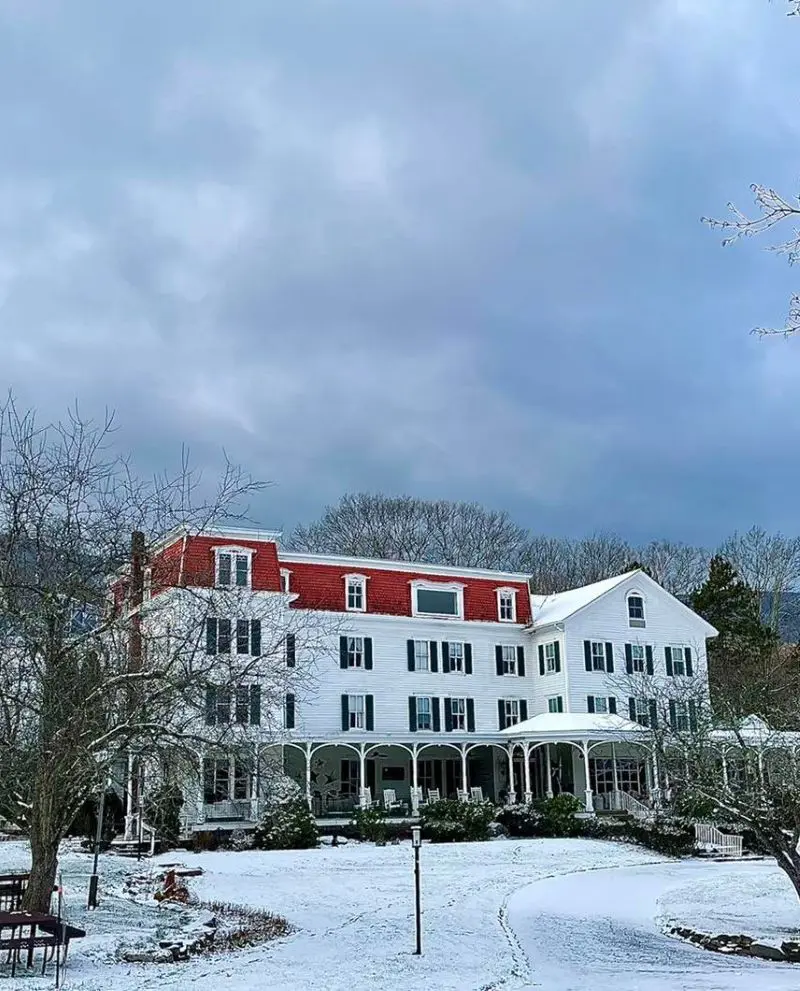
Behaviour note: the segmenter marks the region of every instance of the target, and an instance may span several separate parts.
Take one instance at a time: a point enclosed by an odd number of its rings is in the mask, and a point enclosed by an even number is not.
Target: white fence
[[[723,856],[742,857],[742,837],[738,835],[732,835],[723,833],[713,825],[705,823],[696,823],[694,827],[695,831],[695,840],[697,847],[710,853],[717,853]]]

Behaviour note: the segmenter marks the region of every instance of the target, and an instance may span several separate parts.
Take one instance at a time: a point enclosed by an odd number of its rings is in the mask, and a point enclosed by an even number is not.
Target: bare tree
[[[317,522],[296,529],[288,542],[294,550],[409,561],[416,561],[458,566],[509,569],[513,567],[524,545],[526,533],[512,521],[507,513],[489,510],[474,503],[423,500],[408,496],[392,497],[377,494],[360,493],[344,495],[337,505],[327,507]]]
[[[0,813],[25,827],[31,840],[32,872],[25,904],[28,909],[46,910],[55,876],[59,843],[81,806],[133,752],[140,759],[196,760],[199,747],[224,738],[228,725],[205,725],[206,685],[213,679],[236,685],[256,672],[265,695],[259,702],[267,723],[282,701],[284,686],[274,675],[287,630],[283,597],[250,603],[251,612],[231,612],[231,603],[218,601],[226,592],[191,591],[191,573],[176,574],[173,561],[160,570],[154,563],[145,582],[147,563],[158,561],[158,545],[150,538],[180,526],[185,533],[202,532],[214,524],[244,518],[246,498],[263,486],[227,462],[215,487],[205,486],[184,459],[177,472],[146,480],[137,478],[127,460],[112,452],[112,417],[96,425],[73,411],[62,423],[39,425],[33,413],[20,411],[11,397],[0,410]],[[249,626],[249,651],[207,653],[203,635],[205,616],[238,615],[258,616],[261,628]],[[108,575],[118,574],[109,603]]]
[[[721,545],[718,553],[729,561],[747,584],[754,590],[767,598],[769,605],[769,623],[777,632],[786,593],[796,589],[800,580],[800,538],[789,538],[780,533],[770,534],[760,527],[754,526],[745,533],[736,532]]]
[[[645,568],[652,578],[674,595],[682,599],[688,598],[704,581],[708,568],[709,554],[704,548],[663,540],[654,540],[648,544],[638,548],[633,552],[637,561]]]
[[[530,575],[530,584],[532,592],[542,595],[548,595],[566,590],[579,584],[574,542],[563,538],[535,535],[527,540],[518,560],[518,568]]]

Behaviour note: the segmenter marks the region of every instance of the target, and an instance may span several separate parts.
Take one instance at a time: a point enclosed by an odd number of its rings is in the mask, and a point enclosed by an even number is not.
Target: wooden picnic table
[[[17,911],[0,912],[0,951],[8,950],[6,961],[12,961],[12,977],[15,976],[16,965],[23,951],[27,949],[27,967],[32,968],[35,950],[43,947],[44,953],[42,972],[44,974],[48,958],[49,949],[51,958],[64,947],[65,958],[71,938],[80,938],[86,935],[85,931],[68,925],[54,916],[44,913]]]

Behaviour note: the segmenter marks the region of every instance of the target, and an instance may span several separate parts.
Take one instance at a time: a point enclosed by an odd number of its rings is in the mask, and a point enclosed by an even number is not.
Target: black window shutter
[[[206,725],[216,725],[216,687],[212,685],[207,685],[206,690],[205,717]]]
[[[563,713],[564,709],[563,702],[563,697],[559,695],[557,698],[557,709],[559,713]]]
[[[342,731],[349,731],[349,704],[348,695],[342,693],[341,698],[341,717]]]
[[[651,729],[657,728],[658,724],[657,702],[652,699],[649,702],[649,724]]]
[[[653,651],[652,646],[648,645],[645,649],[646,659],[646,673],[651,676],[652,676],[654,672],[653,661]]]
[[[556,673],[560,673],[561,669],[560,644],[557,640],[554,642],[555,668]]]
[[[442,642],[442,673],[449,673],[450,669],[449,650],[449,642]]]
[[[347,669],[348,665],[348,638],[342,635],[340,638],[340,669]]]
[[[691,732],[697,732],[697,706],[695,700],[689,700],[688,706],[689,710],[689,724]]]
[[[217,653],[217,620],[214,618],[206,618],[206,654],[213,655]]]
[[[373,642],[371,637],[364,637],[364,666],[366,670],[373,670]]]
[[[523,722],[527,720],[528,716],[527,704],[527,700],[522,699],[519,703],[520,721]]]
[[[472,651],[472,647],[471,643],[464,643],[464,660],[465,674],[470,675],[473,673]]]
[[[498,699],[498,721],[499,729],[502,730],[506,728],[505,717],[505,704],[503,699]]]
[[[521,645],[517,647],[517,672],[518,676],[525,677],[525,648]]]
[[[591,672],[592,670],[592,664],[591,641],[585,640],[584,643],[585,670]]]
[[[676,709],[676,704],[674,700],[669,700],[669,715],[670,725],[673,730],[677,730],[676,724],[677,720]]]
[[[626,673],[629,675],[633,674],[632,647],[632,645],[626,642],[625,647],[625,651]]]
[[[451,698],[443,698],[444,708],[444,723],[445,731],[449,732],[453,730],[452,721]]]
[[[254,656],[261,656],[261,621],[257,619],[250,622],[250,640],[251,654]]]
[[[671,647],[665,647],[665,656],[666,672],[667,676],[673,676],[672,655]]]
[[[249,694],[250,710],[250,725],[260,725],[261,721],[261,685],[251,685]]]
[[[409,697],[409,729],[412,733],[417,731],[417,712],[416,697]]]
[[[236,622],[236,652],[239,654],[246,654],[250,653],[250,623],[246,620],[238,619]]]
[[[365,697],[365,715],[366,731],[374,731],[374,696],[368,693]]]
[[[467,732],[475,732],[475,718],[474,701],[471,697],[466,700],[467,720]]]
[[[231,649],[231,623],[230,619],[218,619],[218,646],[217,648],[219,653],[230,653]]]
[[[433,731],[440,732],[441,728],[440,713],[440,699],[436,697],[431,698],[432,716],[432,721]]]
[[[629,718],[632,722],[636,722],[637,720],[636,702],[634,698],[630,697],[628,701]]]
[[[431,672],[438,672],[438,645],[436,641],[429,641],[429,664]]]
[[[413,672],[415,669],[415,653],[414,640],[409,639],[407,642],[407,656],[408,670]]]
[[[288,633],[286,637],[286,661],[287,667],[294,667],[296,662],[296,635],[293,633]]]
[[[690,647],[686,647],[684,652],[685,654],[685,667],[687,676],[693,676],[692,655],[692,651]]]
[[[614,673],[613,645],[610,641],[605,643],[606,665],[606,669],[607,673]]]
[[[496,672],[498,676],[503,676],[503,653],[501,645],[496,645],[495,649],[496,665]]]
[[[587,698],[587,710],[590,714],[595,712],[595,701],[594,696],[590,695]]]
[[[539,670],[540,676],[543,676],[545,673],[545,659],[544,646],[539,644],[538,648]]]
[[[608,709],[610,714],[615,715],[617,714],[617,701],[615,697],[609,697],[608,702]]]
[[[285,704],[285,723],[286,729],[295,729],[295,698],[294,694],[287,694]]]

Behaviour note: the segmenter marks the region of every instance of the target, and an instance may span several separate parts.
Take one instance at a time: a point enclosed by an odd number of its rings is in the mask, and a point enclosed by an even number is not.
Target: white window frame
[[[430,640],[414,639],[414,672],[421,671],[430,672]],[[422,648],[424,645],[424,663],[422,659],[423,652]]]
[[[609,704],[608,697],[602,696],[593,696],[594,702],[594,710],[595,714],[600,714],[605,715],[609,714]],[[600,703],[603,708],[598,708],[598,703]]]
[[[347,647],[346,656],[348,669],[364,668],[365,646],[363,637],[347,636]]]
[[[517,606],[516,602],[517,590],[510,587],[503,587],[496,590],[497,600],[497,607],[498,621],[508,623],[517,623]],[[504,616],[504,600],[506,605],[510,605],[510,615]]]
[[[558,714],[560,711],[558,705],[559,698],[562,700],[562,711],[563,709],[563,696],[557,695],[555,696],[549,696],[547,699],[548,709],[548,713]]]
[[[349,729],[356,729],[365,730],[366,726],[366,708],[364,695],[348,695],[348,715]]]
[[[545,674],[549,675],[558,673],[556,669],[556,641],[552,641],[544,644],[545,668]]]
[[[288,569],[281,569],[280,572],[281,589],[282,593],[287,594],[291,593],[291,576],[292,572]]]
[[[503,672],[503,676],[512,676],[516,677],[518,673],[517,662],[517,647],[513,645],[501,645]]]
[[[465,645],[463,641],[448,641],[449,655],[449,673],[454,673],[463,674],[465,663]],[[458,649],[457,663],[454,664],[454,648]]]
[[[630,590],[626,596],[626,606],[628,617],[628,626],[631,628],[646,628],[646,618],[645,599],[642,593],[635,590]],[[631,616],[631,598],[636,598],[640,600],[642,613],[641,618]]]
[[[433,713],[432,698],[429,696],[416,696],[416,725],[417,731],[427,732],[433,730]],[[420,702],[427,702],[427,718],[429,725],[425,726],[421,726],[420,718],[422,714],[421,711]]]
[[[412,616],[457,621],[464,619],[464,584],[456,582],[445,583],[414,579],[410,583]],[[419,590],[430,591],[439,591],[456,593],[456,613],[452,614],[446,613],[431,613],[419,610],[417,604],[417,594]]]
[[[516,725],[520,722],[520,699],[504,699],[505,727]]]
[[[466,698],[450,698],[451,718],[451,726],[454,731],[467,731],[467,711]]]
[[[650,699],[634,698],[635,722],[646,727],[650,727],[651,716]]]
[[[367,608],[367,576],[359,574],[348,574],[344,576],[345,590],[345,610],[351,612],[366,612]],[[357,588],[360,594],[360,605],[351,605],[350,600],[351,584],[355,590]]]
[[[676,732],[689,733],[691,723],[690,712],[688,702],[679,700],[674,702],[675,721],[672,729]]]
[[[229,589],[252,589],[252,564],[255,551],[251,548],[247,548],[234,545],[214,547],[215,561],[215,587]],[[220,560],[223,555],[229,555],[231,559],[231,584],[222,585],[219,580],[220,568]],[[236,558],[241,556],[247,558],[247,567],[246,584],[242,586],[236,584],[237,566]]]
[[[646,670],[646,646],[639,644],[631,644],[631,655],[632,673],[644,673]],[[637,659],[636,652],[641,650],[641,656]]]
[[[686,668],[685,645],[670,644],[670,648],[671,652],[672,670],[674,677],[687,677]],[[675,669],[680,665],[681,671]]]
[[[605,641],[591,641],[590,653],[592,664],[592,672],[606,671],[606,658]],[[601,648],[601,666],[597,666],[597,658],[595,652],[595,648],[598,644]]]

